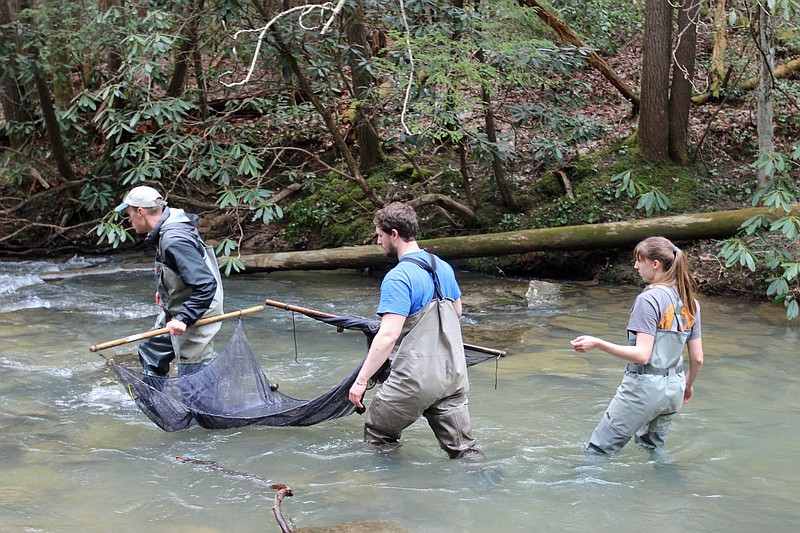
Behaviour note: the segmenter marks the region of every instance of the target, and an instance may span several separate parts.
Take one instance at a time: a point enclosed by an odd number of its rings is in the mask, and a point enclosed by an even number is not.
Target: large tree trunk
[[[116,162],[111,155],[118,147],[131,141],[133,134],[123,128],[118,141],[116,136],[108,137],[103,157],[97,161],[98,167],[94,171],[101,175],[109,173],[113,174],[117,174]],[[111,44],[108,49],[108,55],[106,60],[109,79],[115,79],[119,76],[123,63],[121,52],[116,44]],[[124,0],[100,0],[100,6],[101,10],[106,11],[115,7],[120,7],[124,5]],[[111,104],[114,109],[119,110],[123,110],[127,104],[127,99],[120,97],[114,97]],[[101,170],[101,167],[109,167],[109,170]]]
[[[725,52],[727,48],[727,17],[726,0],[715,0],[717,5],[714,11],[712,28],[713,30],[713,42],[709,92],[714,99],[719,98],[726,78],[725,59]]]
[[[117,76],[122,63],[122,58],[120,53],[116,46],[112,45],[108,50],[107,65],[110,77],[113,78]],[[105,12],[114,7],[121,7],[125,0],[100,0],[99,4],[101,12]]]
[[[31,117],[24,103],[23,88],[19,83],[16,76],[1,76],[0,81],[0,101],[6,121],[12,125],[30,121]],[[5,0],[0,0],[0,25],[2,29],[0,33],[1,39],[15,42],[19,46],[19,40],[10,26],[14,19],[14,12],[11,8],[10,3]],[[11,128],[9,141],[12,148],[19,149],[25,142],[25,138],[16,134]],[[15,59],[11,57],[12,65]]]
[[[654,235],[662,235],[676,241],[717,238],[725,238],[735,235],[744,221],[755,215],[774,216],[767,208],[751,208],[739,210],[685,215],[600,224],[528,230],[512,232],[423,240],[419,241],[420,246],[448,260],[510,255],[537,251],[560,250],[585,250],[609,248],[631,247],[644,238]],[[308,251],[245,255],[241,258],[249,272],[289,270],[319,270],[343,268],[362,268],[393,264],[395,260],[387,257],[380,246],[370,245]],[[794,213],[800,213],[800,206],[795,206]]]
[[[197,44],[197,19],[199,15],[195,10],[193,1],[188,8],[187,19],[181,33],[179,50],[175,53],[175,60],[172,75],[166,93],[166,97],[176,98],[182,94],[188,77],[189,68],[189,64]]]
[[[683,0],[683,5],[680,6],[678,16],[678,41],[676,47],[672,78],[672,88],[669,101],[669,157],[675,164],[684,165],[688,162],[688,146],[689,112],[691,106],[692,86],[695,69],[695,58],[697,34],[696,25],[699,7],[699,3],[695,0]]]
[[[368,102],[370,89],[376,86],[376,82],[372,75],[356,61],[356,57],[349,57],[353,80],[353,91],[358,104],[355,111],[355,121],[356,135],[359,151],[360,168],[362,173],[366,173],[383,162],[384,158],[382,143],[372,118],[372,111]],[[372,47],[363,21],[364,17],[363,0],[358,0],[347,24],[346,30],[348,41],[352,47],[357,48],[367,61],[372,55]]]
[[[759,76],[757,110],[758,155],[765,155],[774,152],[773,99],[773,80],[772,75],[774,60],[774,36],[772,26],[771,16],[766,5],[761,3],[757,4],[758,18]],[[765,185],[769,177],[761,167],[758,173],[759,182],[761,186]]]
[[[639,144],[643,158],[655,162],[667,161],[669,154],[669,118],[668,109],[669,87],[669,73],[671,61],[671,17],[672,9],[669,0],[646,0],[646,5],[641,84],[641,109],[639,117]]]
[[[75,91],[72,84],[71,72],[64,67],[69,65],[71,60],[69,56],[69,45],[60,33],[59,25],[61,22],[58,17],[48,16],[48,28],[51,33],[48,37],[50,41],[51,56],[47,59],[52,73],[47,81],[52,88],[52,93],[56,106],[62,109],[69,108],[75,95]],[[56,13],[62,2],[58,0],[46,0],[46,7]]]

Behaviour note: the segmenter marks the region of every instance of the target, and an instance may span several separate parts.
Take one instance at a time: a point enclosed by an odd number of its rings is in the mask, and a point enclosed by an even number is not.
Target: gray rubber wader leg
[[[386,401],[376,396],[371,403],[366,416],[364,428],[364,439],[367,443],[378,447],[385,451],[389,451],[400,446],[399,441],[403,430],[412,424],[415,420],[410,420],[400,417],[386,407]]]
[[[471,422],[465,394],[446,398],[425,410],[423,413],[435,435],[441,448],[446,452],[451,459],[466,458],[476,461],[483,460],[483,454],[476,446],[476,440],[472,435]]]
[[[622,449],[631,439],[631,435],[624,435],[609,424],[608,419],[608,413],[605,413],[593,432],[588,443],[586,444],[585,449],[587,451],[600,454],[610,454],[615,453]]]
[[[674,412],[659,416],[636,432],[635,439],[636,443],[647,448],[657,448],[664,447],[671,423],[676,413]]]

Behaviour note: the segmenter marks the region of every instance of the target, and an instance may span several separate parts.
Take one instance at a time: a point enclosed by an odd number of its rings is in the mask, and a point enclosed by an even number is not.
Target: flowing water
[[[446,459],[423,419],[406,430],[397,456],[378,456],[361,443],[363,417],[356,415],[306,428],[249,427],[219,432],[196,427],[175,433],[164,433],[144,416],[116,380],[102,355],[136,364],[134,343],[91,354],[89,346],[148,329],[154,316],[152,274],[130,272],[41,282],[41,273],[106,263],[75,258],[64,262],[0,262],[0,531],[83,531],[250,532],[279,530],[272,513],[275,483],[285,483],[295,490],[280,508],[297,529],[348,524],[337,531],[362,530],[430,532],[597,531],[796,531],[800,518],[800,365],[796,323],[787,323],[781,308],[726,298],[702,298],[706,365],[695,387],[695,399],[682,410],[673,425],[665,452],[654,455],[632,443],[610,459],[585,456],[581,449],[620,382],[624,363],[601,352],[574,354],[567,341],[584,332],[623,342],[628,310],[639,288],[561,283],[558,295],[529,308],[525,296],[529,281],[459,273],[465,302],[464,342],[508,350],[498,365],[491,361],[470,368],[470,406],[475,435],[488,460],[480,467]],[[365,343],[361,333],[344,332],[300,315],[272,308],[244,318],[246,333],[266,374],[288,395],[313,398],[342,379],[364,357]],[[331,313],[374,317],[380,280],[348,271],[240,275],[225,280],[226,311],[258,305],[269,298]],[[217,462],[226,471],[176,460],[176,455]],[[218,336],[220,350],[235,325],[229,320]]]

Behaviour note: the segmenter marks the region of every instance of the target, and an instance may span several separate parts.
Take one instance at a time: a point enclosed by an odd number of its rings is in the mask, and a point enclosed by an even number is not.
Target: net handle
[[[136,334],[91,346],[89,351],[95,352],[116,346],[168,333],[169,331],[167,327]],[[265,309],[265,305],[260,305],[211,317],[200,319],[191,327],[199,326],[241,316],[247,314],[257,312]]]

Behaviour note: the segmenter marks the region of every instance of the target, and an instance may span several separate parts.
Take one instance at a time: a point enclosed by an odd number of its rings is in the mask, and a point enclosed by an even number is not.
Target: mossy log
[[[738,210],[704,213],[586,225],[524,230],[511,232],[432,239],[419,241],[420,246],[448,260],[482,257],[493,257],[539,251],[563,250],[568,251],[613,248],[632,246],[648,236],[661,235],[676,241],[723,238],[734,236],[744,221],[753,216],[775,216],[765,208],[750,208]],[[394,264],[396,259],[387,257],[379,245],[368,245],[319,250],[246,255],[241,258],[250,272],[292,270],[316,270],[373,267]],[[796,206],[794,212],[800,211],[800,206]]]

